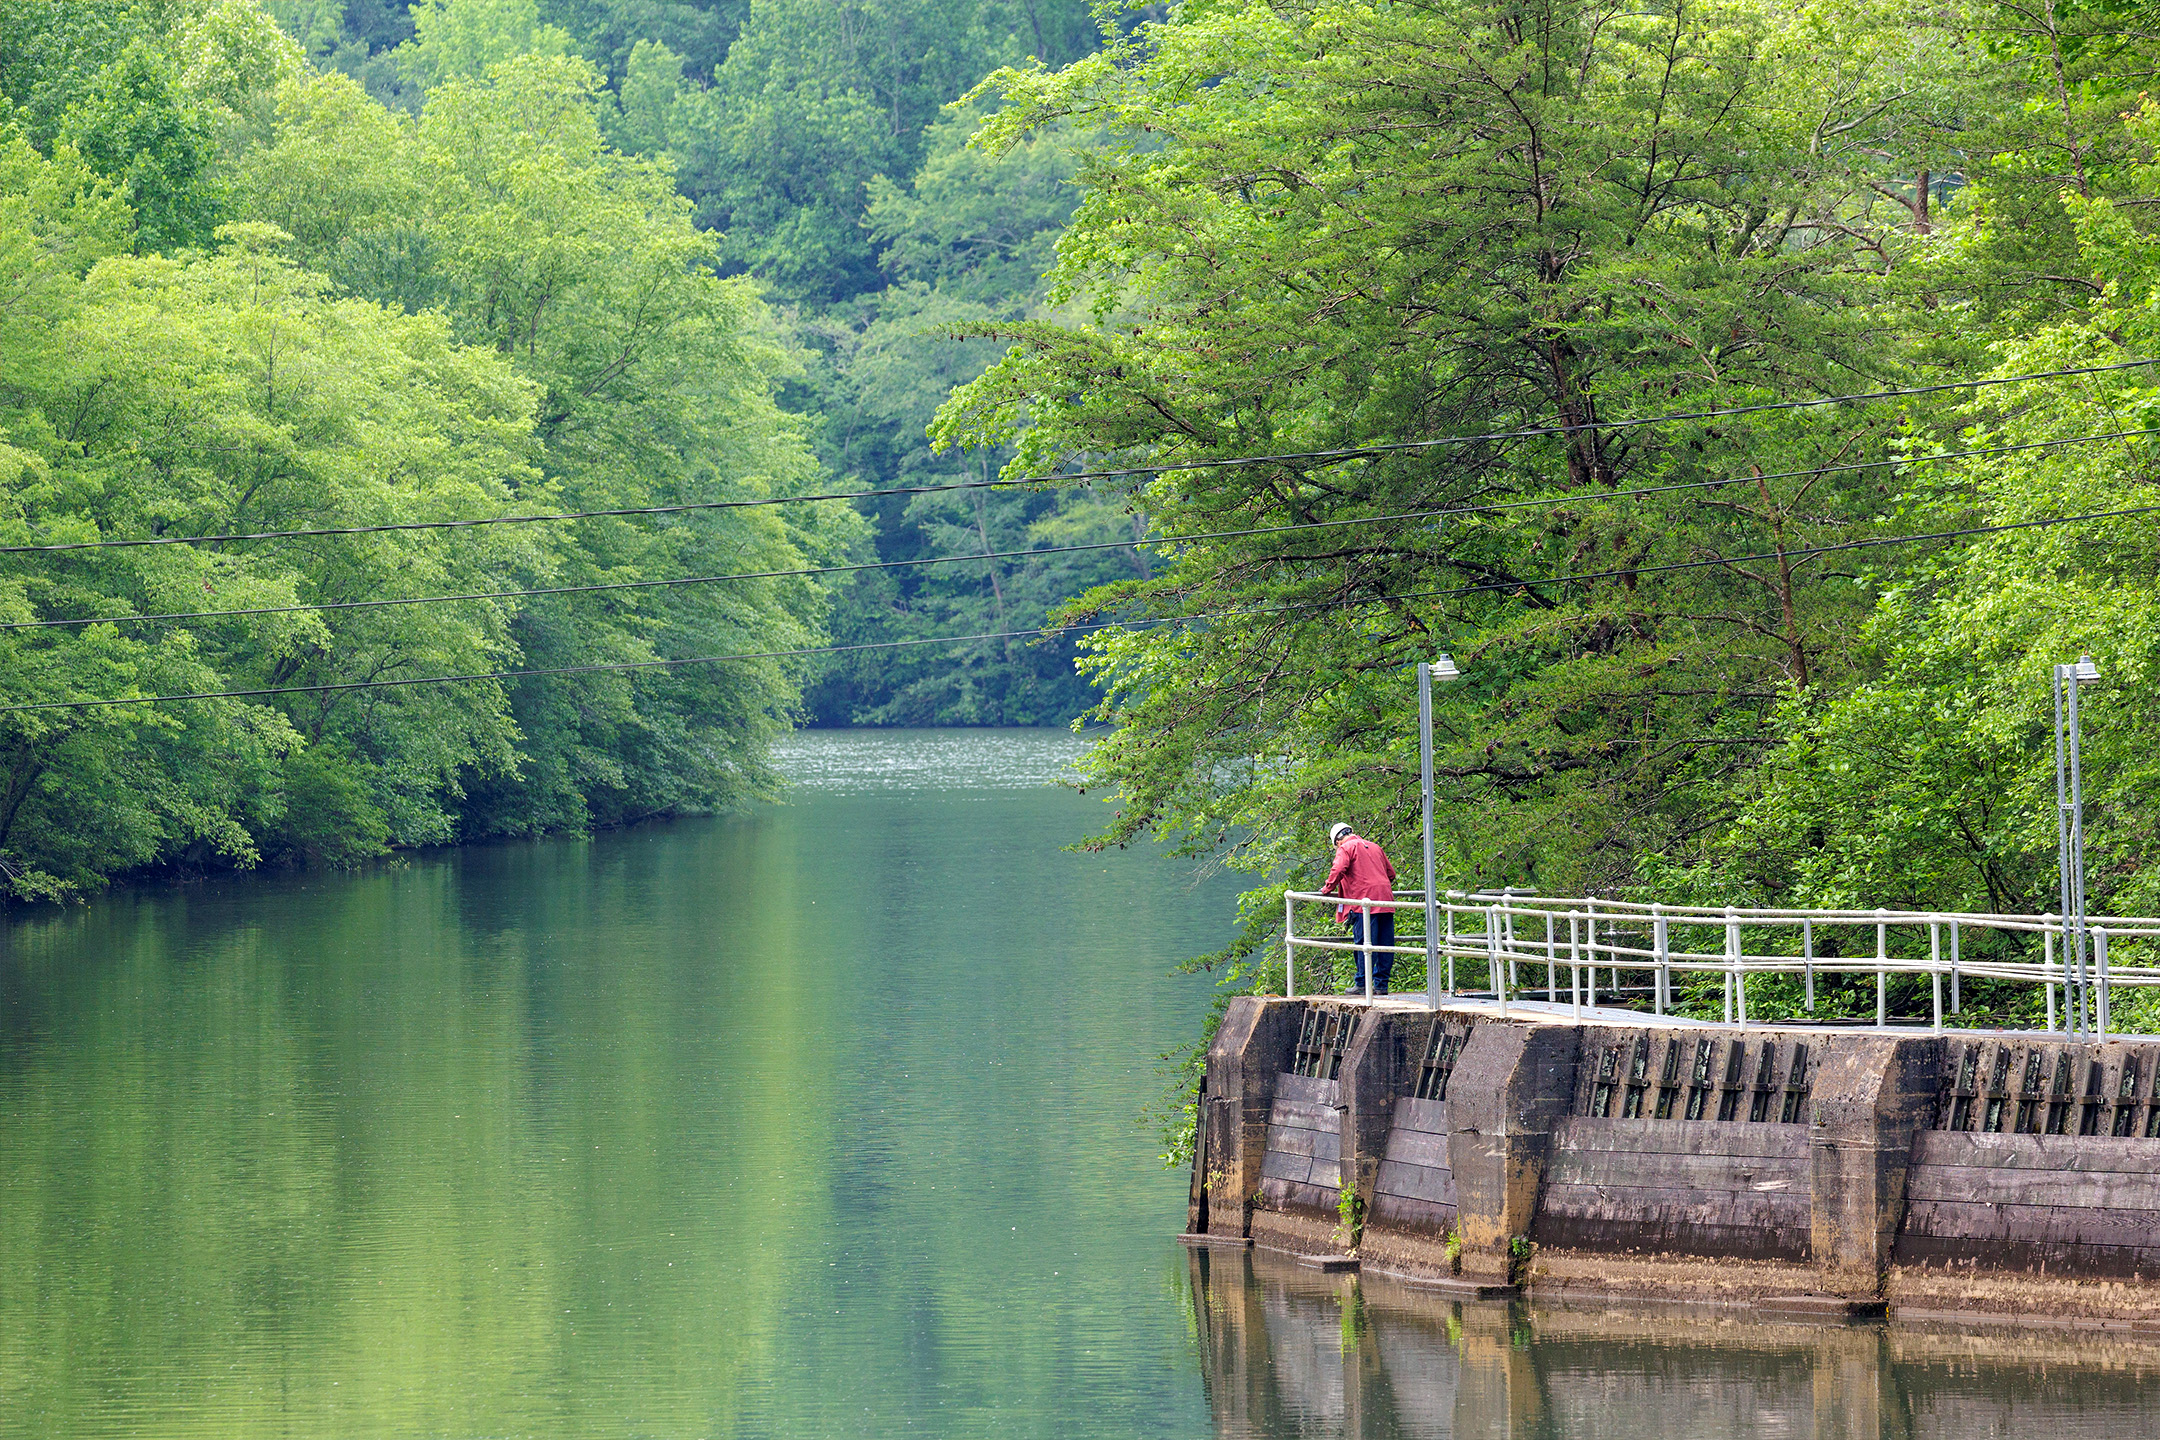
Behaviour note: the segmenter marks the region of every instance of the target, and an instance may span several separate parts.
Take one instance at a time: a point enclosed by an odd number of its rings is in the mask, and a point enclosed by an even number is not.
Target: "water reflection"
[[[2160,1433],[2160,1346],[2089,1333],[1770,1322],[1703,1308],[1461,1304],[1386,1279],[1323,1274],[1265,1252],[1195,1252],[1188,1261],[1198,1350],[1220,1440],[1393,1440],[1397,1437],[1528,1440],[1962,1440],[1991,1436],[2042,1436],[2049,1440],[2099,1440]]]
[[[1073,736],[801,736],[789,750],[806,785],[789,803],[741,816],[425,856],[350,874],[284,874],[121,891],[79,908],[11,914],[0,928],[0,1440],[57,1437],[737,1437],[1184,1438],[1207,1430],[1174,1268],[1186,1188],[1132,1116],[1159,1088],[1150,1058],[1194,1033],[1207,997],[1166,973],[1179,958],[1221,944],[1231,889],[1139,852],[1083,857],[1060,849],[1098,819],[1090,801],[1043,785],[1073,753]]]

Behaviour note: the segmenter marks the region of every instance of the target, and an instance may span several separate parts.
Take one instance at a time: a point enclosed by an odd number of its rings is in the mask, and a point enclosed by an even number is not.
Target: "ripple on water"
[[[832,794],[899,790],[1018,789],[1041,787],[1067,778],[1089,741],[1061,728],[968,729],[964,728],[897,728],[889,729],[816,729],[795,732],[774,744],[774,761],[797,788]]]

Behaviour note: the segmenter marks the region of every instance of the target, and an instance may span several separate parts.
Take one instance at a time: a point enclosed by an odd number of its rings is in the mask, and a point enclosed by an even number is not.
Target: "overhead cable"
[[[1184,622],[1243,617],[1251,614],[1340,609],[1346,601],[1332,599],[1225,611],[1038,627],[963,635],[570,666],[463,673],[253,689],[1,705],[0,714],[63,709],[83,709],[227,699],[249,699],[414,687],[424,685],[625,671],[656,670],[755,660],[792,658],[1098,632],[1109,629],[1152,628]],[[1912,543],[1963,538],[2101,520],[2160,514],[2160,504],[2067,516],[2058,516],[1902,536],[1877,536],[1823,546],[1799,547],[1750,555],[1484,583],[1475,585],[1364,596],[1367,601],[1437,598],[1498,591],[1514,592],[1583,581],[1742,564],[1781,558],[1792,559]]]
[[[475,517],[460,519],[185,536],[153,536],[0,547],[0,554],[52,553],[96,549],[231,543],[247,541],[474,528],[493,525],[551,523],[586,519],[671,514],[1043,484],[1057,484],[1298,461],[1329,462],[1442,447],[1566,435],[1588,430],[1618,431],[1671,422],[1712,419],[1830,406],[2134,369],[2160,364],[2158,358],[1738,407],[1658,415],[1627,420],[1586,422],[1320,450],[1184,460],[1168,459],[1146,465],[929,486],[680,503],[671,505]]]
[[[325,612],[690,586],[765,579],[815,577],[981,561],[997,561],[1132,548],[1142,545],[1170,546],[1195,542],[1435,518],[1449,518],[1533,508],[1637,498],[1766,481],[1996,455],[2099,441],[2160,435],[2160,428],[2104,433],[1876,461],[1847,463],[1759,475],[1740,476],[1623,491],[1590,492],[1469,506],[1453,506],[1375,516],[1127,540],[815,567],[519,589],[136,615],[53,618],[0,623],[0,631],[107,624],[140,624],[314,612]],[[1276,556],[1269,559],[1288,560],[1313,557]]]

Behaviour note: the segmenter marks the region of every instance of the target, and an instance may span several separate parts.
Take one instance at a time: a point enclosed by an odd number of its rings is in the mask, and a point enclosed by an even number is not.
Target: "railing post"
[[[1455,912],[1451,904],[1446,910],[1446,941],[1447,945],[1446,966],[1446,975],[1448,992],[1451,1000],[1456,992],[1455,955],[1456,938],[1455,927]]]
[[[1654,1013],[1660,1016],[1664,1015],[1669,1005],[1669,963],[1668,924],[1661,905],[1653,905],[1654,945],[1657,966],[1654,996]]]
[[[1746,961],[1739,934],[1738,923],[1734,920],[1732,929],[1736,982],[1736,1017],[1738,1025],[1745,1027],[1748,1023],[1747,998],[1745,986],[1746,976]]]
[[[1571,984],[1574,1018],[1579,1021],[1582,1017],[1583,1003],[1579,917],[1571,911],[1569,917],[1570,930]]]
[[[1508,916],[1505,930],[1499,922],[1501,917],[1496,906],[1493,921],[1488,924],[1489,975],[1495,992],[1499,1013],[1504,1017],[1506,1013],[1508,984],[1512,977],[1509,972],[1512,965],[1512,916]],[[1502,949],[1509,951],[1509,959],[1503,964]]]
[[[1733,907],[1727,906],[1726,910],[1725,949],[1726,966],[1725,971],[1724,1022],[1729,1025],[1734,1023],[1735,1012],[1734,995],[1737,978],[1738,927]]]
[[[1877,913],[1878,955],[1877,987],[1878,1011],[1876,1029],[1887,1029],[1886,989],[1887,949],[1887,929],[1886,912],[1878,907]]]
[[[2055,917],[2050,913],[2042,916],[2043,956],[2041,972],[2046,1001],[2046,1031],[2053,1034],[2057,1029],[2056,988],[2054,980],[2049,978],[2054,959],[2053,932],[2047,926]]]
[[[1941,953],[1941,922],[1931,921],[1930,925],[1933,1028],[1939,1034],[1943,1027]]]
[[[1803,919],[1803,942],[1805,977],[1805,1008],[1807,1013],[1812,1014],[1815,1009],[1815,993],[1814,950],[1812,936],[1812,919]]]
[[[1954,918],[1950,922],[1951,958],[1951,1013],[1956,1014],[1962,1012],[1961,991],[1961,979],[1960,930],[1958,921]]]
[[[1596,1003],[1597,943],[1595,897],[1587,897],[1587,911],[1585,924],[1588,971],[1586,997],[1589,1007],[1595,1009]]]
[[[1520,988],[1520,983],[1513,918],[1511,913],[1507,930],[1508,954],[1506,963],[1507,983],[1510,989]]]
[[[1557,1004],[1555,932],[1552,913],[1548,910],[1544,915],[1545,935],[1545,946],[1548,958],[1548,1004]]]
[[[1285,944],[1286,978],[1285,999],[1295,999],[1294,955],[1295,940],[1294,931],[1294,903],[1291,892],[1286,888],[1284,899],[1285,909]]]
[[[2097,991],[2096,1027],[2098,1040],[2105,1043],[2109,1029],[2110,1011],[2110,990],[2108,944],[2108,931],[2103,927],[2095,927],[2091,932],[2094,938]]]
[[[1372,999],[1373,973],[1377,965],[1378,953],[1374,931],[1372,906],[1369,902],[1362,907],[1363,914],[1362,938],[1364,946],[1359,961],[1363,982],[1362,986],[1363,996],[1368,1002]]]

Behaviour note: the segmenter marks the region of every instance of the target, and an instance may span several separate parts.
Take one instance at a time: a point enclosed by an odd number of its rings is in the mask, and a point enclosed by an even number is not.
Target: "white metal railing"
[[[1399,892],[1391,905],[1295,891],[1285,895],[1286,994],[1296,995],[1299,961],[1371,948],[1427,962],[1425,1003],[1467,993],[1492,996],[1504,1012],[1512,997],[1571,1003],[1577,1015],[1604,996],[1622,1004],[1646,1001],[1654,1015],[1673,1012],[1674,974],[1721,974],[1725,1022],[1750,1025],[1747,978],[1758,974],[1803,976],[1804,1015],[1814,1013],[1818,974],[1873,974],[1878,1028],[1890,1026],[1888,991],[1891,976],[1929,977],[1932,1029],[1942,1029],[1946,981],[1952,1014],[1962,1010],[1962,985],[1966,979],[2007,980],[2045,987],[2047,1030],[2108,1034],[2112,988],[2160,984],[2160,917],[2096,917],[2068,922],[2056,915],[2026,916],[1952,912],[1771,909],[1650,904],[1595,898],[1556,898],[1506,892],[1445,892],[1429,905],[1421,892]],[[1334,914],[1341,905],[1370,916],[1392,910],[1400,920],[1422,922],[1391,946],[1364,947],[1343,936]],[[2011,937],[1971,954],[1966,943],[1975,935]],[[1457,982],[1467,977],[1485,982],[1466,992]],[[1300,909],[1312,922],[1299,934]],[[2004,958],[2005,948],[2031,958]],[[1350,955],[1353,976],[1364,968]]]

